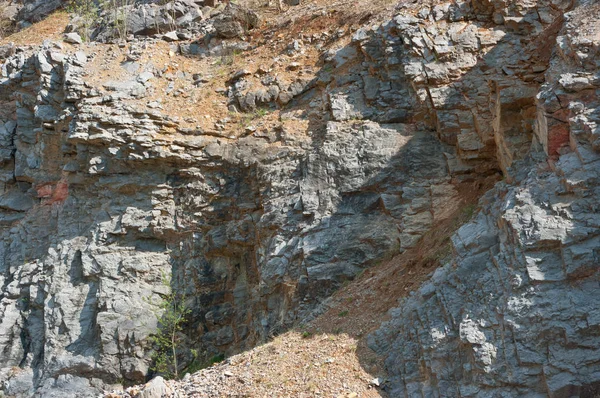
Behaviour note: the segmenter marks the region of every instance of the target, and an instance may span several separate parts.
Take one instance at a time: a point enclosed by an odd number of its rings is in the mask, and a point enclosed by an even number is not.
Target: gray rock
[[[9,210],[18,211],[22,212],[30,209],[34,206],[35,202],[30,196],[16,190],[12,190],[7,192],[0,196],[0,208]]]
[[[159,325],[152,304],[172,288],[185,293],[191,328],[180,335],[182,367],[191,347],[210,355],[243,351],[294,325],[316,317],[331,293],[365,269],[415,246],[459,201],[460,182],[477,183],[502,170],[506,178],[480,201],[481,211],[452,235],[453,252],[425,285],[398,305],[387,322],[369,340],[385,357],[393,396],[509,396],[582,395],[599,381],[598,356],[598,190],[600,149],[597,88],[596,16],[582,3],[576,13],[565,15],[547,2],[489,1],[437,5],[424,20],[415,17],[422,3],[375,27],[364,27],[349,45],[324,54],[325,67],[315,76],[304,74],[288,82],[268,70],[231,82],[228,101],[216,105],[252,112],[255,106],[284,107],[282,118],[310,120],[310,133],[300,134],[288,125],[269,130],[257,120],[240,129],[241,138],[222,138],[228,133],[184,128],[179,120],[159,113],[160,103],[142,99],[151,86],[140,65],[126,65],[134,79],[97,87],[86,56],[63,54],[47,43],[42,49],[18,49],[2,63],[0,133],[0,350],[3,354],[0,377],[10,382],[15,396],[92,396],[116,382],[142,383],[149,373],[152,335]],[[174,21],[189,21],[191,32],[215,33],[185,17],[198,5],[179,1],[167,6],[141,4],[131,7],[131,29],[141,34],[172,31]],[[214,21],[222,36],[245,35],[255,16],[230,6]],[[215,57],[249,48],[250,43],[217,39],[208,48],[201,43],[186,51]],[[543,31],[545,45],[561,27],[556,49],[545,54],[531,38]],[[140,59],[147,42],[135,38],[127,52],[130,60]],[[172,274],[172,287],[161,284],[162,273]],[[490,23],[501,12],[503,26]]]
[[[69,32],[71,33],[66,33],[64,37],[64,41],[68,43],[77,44],[82,44],[83,42],[82,38],[81,37],[78,33],[74,32]]]
[[[160,376],[157,376],[145,385],[143,389],[139,394],[139,398],[160,398],[170,395],[170,390],[166,384],[164,379]]]
[[[217,34],[224,38],[231,38],[244,36],[250,30],[259,25],[259,18],[257,14],[250,10],[238,5],[231,3],[230,2],[221,14],[220,14],[214,19],[213,24]]]
[[[173,31],[167,33],[162,36],[163,40],[170,42],[178,41],[179,39],[177,32]]]
[[[54,11],[63,6],[63,0],[23,0],[23,7],[19,11],[15,18],[17,21],[21,21],[21,26],[25,22],[33,23],[40,21]]]
[[[581,2],[573,20],[563,25],[558,47],[544,78],[549,83],[532,88],[520,80],[526,77],[519,71],[513,73],[498,95],[495,116],[499,122],[494,134],[498,147],[496,158],[511,179],[510,183],[500,183],[480,200],[480,213],[452,236],[455,255],[428,282],[391,312],[393,318],[369,337],[370,345],[386,357],[386,367],[392,377],[391,390],[394,396],[445,395],[459,391],[461,396],[586,396],[599,383],[597,353],[599,341],[581,321],[599,305],[593,292],[598,282],[597,267],[593,265],[597,258],[598,223],[594,214],[597,203],[585,190],[595,191],[600,168],[595,158],[599,149],[591,135],[581,133],[582,129],[592,131],[594,123],[586,114],[598,108],[600,101],[594,96],[590,76],[586,69],[590,61],[589,52],[579,51],[580,31],[597,32],[597,21],[582,17],[590,11]],[[472,152],[483,153],[486,143],[480,131],[464,130],[468,116],[460,111],[451,88],[430,88],[437,113],[438,130],[454,131],[462,167],[450,162],[460,159],[448,155],[450,170],[457,174],[465,167]],[[528,34],[531,20],[508,13],[501,19],[521,34]],[[537,101],[528,120],[537,119],[531,135],[524,130],[520,116],[537,91]],[[495,64],[509,48],[501,40],[499,53],[488,61]],[[465,18],[465,9],[461,9],[450,18]],[[552,170],[544,169],[549,156],[555,165]],[[475,48],[468,40],[461,43],[462,48]],[[586,341],[585,346],[573,345],[573,341]],[[566,40],[573,40],[573,46],[563,46]],[[563,195],[569,195],[568,204],[563,199]]]

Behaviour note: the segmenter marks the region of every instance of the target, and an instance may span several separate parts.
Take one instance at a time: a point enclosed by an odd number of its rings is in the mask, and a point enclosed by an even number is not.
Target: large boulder
[[[161,6],[153,4],[145,4],[132,10],[127,15],[127,28],[130,33],[138,35],[148,35],[172,31],[175,27],[182,26],[201,20],[203,17],[202,13],[196,3],[191,0],[177,0]]]
[[[25,0],[23,5],[15,19],[21,23],[34,23],[43,19],[51,13],[61,7],[62,7],[64,2],[61,0]]]
[[[258,26],[260,21],[258,15],[254,12],[238,5],[229,3],[222,13],[215,18],[214,25],[216,32],[220,37],[227,38],[233,38],[243,36],[250,30]]]
[[[153,379],[145,385],[143,390],[140,393],[138,397],[141,398],[161,398],[171,393],[171,391],[165,382],[162,376],[158,376]]]

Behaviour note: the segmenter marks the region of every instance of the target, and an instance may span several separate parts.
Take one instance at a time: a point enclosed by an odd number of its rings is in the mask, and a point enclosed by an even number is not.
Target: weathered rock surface
[[[24,0],[20,2],[13,2],[17,4],[22,3],[15,20],[19,21],[19,23],[23,28],[28,24],[38,22],[47,16],[51,13],[64,5],[64,0]]]
[[[392,376],[392,396],[517,396],[590,397],[598,394],[600,362],[596,319],[600,305],[597,299],[599,241],[600,231],[597,224],[599,163],[600,157],[595,139],[599,105],[599,86],[593,76],[598,72],[599,17],[597,5],[583,2],[565,15],[544,83],[535,102],[537,118],[529,161],[515,169],[514,184],[500,183],[481,200],[482,212],[470,223],[462,227],[453,238],[456,258],[434,274],[433,279],[391,313],[393,318],[371,337],[371,344],[387,357],[387,367]]]
[[[224,38],[231,38],[243,36],[251,29],[255,27],[259,24],[259,18],[257,14],[249,10],[232,3],[229,3],[222,13],[215,18],[214,27],[218,35]]]
[[[395,252],[411,247],[435,220],[434,203],[451,200],[455,193],[445,155],[455,153],[454,147],[441,143],[433,132],[403,124],[380,124],[368,121],[332,122],[312,136],[296,136],[282,130],[276,143],[254,135],[231,141],[178,129],[178,121],[155,110],[124,103],[143,96],[151,79],[132,78],[89,89],[84,72],[94,56],[81,51],[64,55],[59,45],[50,44],[30,54],[20,52],[5,62],[3,166],[2,293],[0,340],[5,360],[2,376],[11,380],[10,394],[27,396],[33,393],[81,396],[121,381],[143,382],[149,370],[150,335],[157,325],[150,303],[166,291],[161,281],[162,272],[173,273],[173,287],[184,293],[192,311],[186,345],[202,347],[206,356],[248,348],[310,314],[320,301],[361,270]],[[32,371],[14,372],[14,366]]]
[[[93,47],[80,46],[75,53],[50,42],[37,49],[13,49],[2,67],[0,125],[0,379],[10,381],[7,393],[16,396],[90,396],[119,382],[143,383],[149,373],[151,346],[148,337],[157,330],[151,302],[165,292],[161,274],[173,274],[173,288],[184,294],[191,312],[182,346],[200,348],[202,355],[229,354],[251,347],[293,324],[313,317],[326,297],[365,268],[412,247],[441,218],[440,205],[455,199],[457,184],[502,171],[507,178],[482,199],[482,212],[454,236],[456,258],[396,310],[390,322],[372,337],[372,345],[386,356],[395,396],[558,395],[588,391],[598,380],[596,300],[598,158],[598,7],[594,4],[512,0],[404,6],[392,21],[355,32],[349,44],[323,52],[324,67],[312,77],[286,81],[267,71],[243,70],[230,78],[226,105],[250,112],[261,107],[286,107],[286,117],[323,121],[323,126],[306,135],[280,128],[265,135],[247,134],[235,140],[181,128],[179,120],[139,101],[152,89],[153,72],[132,73],[117,81],[95,84],[87,66],[94,60]],[[241,36],[258,21],[231,5],[210,23],[221,37]],[[142,5],[138,34],[157,24],[157,5]],[[186,19],[195,2],[176,2],[187,5],[176,14]],[[192,354],[181,352],[181,363],[192,361]],[[144,46],[132,41],[131,57]],[[289,63],[287,70],[302,72],[300,64]],[[290,53],[302,51],[300,43],[291,44]]]

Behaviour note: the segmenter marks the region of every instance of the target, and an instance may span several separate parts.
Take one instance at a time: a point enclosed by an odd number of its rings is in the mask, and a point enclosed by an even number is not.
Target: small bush
[[[180,297],[171,286],[171,278],[163,273],[162,278],[163,285],[169,288],[170,292],[161,299],[158,303],[154,303],[150,300],[147,301],[157,307],[155,314],[159,320],[159,330],[149,338],[154,346],[155,350],[152,356],[154,366],[150,369],[168,378],[173,378],[177,379],[179,375],[178,370],[177,351],[179,344],[179,335],[190,311],[184,304],[184,297]]]
[[[120,39],[125,39],[127,35],[127,10],[129,6],[133,4],[134,0],[105,0],[101,3],[103,9],[111,14],[113,25],[115,32]]]
[[[81,25],[78,31],[85,41],[89,41],[95,28],[101,23],[106,23],[111,22],[116,35],[121,39],[125,39],[127,34],[127,10],[129,6],[133,5],[134,0],[69,0],[65,8],[68,12],[81,18]]]

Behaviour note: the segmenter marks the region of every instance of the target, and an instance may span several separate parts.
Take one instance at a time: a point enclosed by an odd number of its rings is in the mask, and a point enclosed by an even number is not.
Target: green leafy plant
[[[157,303],[147,300],[156,307],[155,313],[158,319],[159,330],[149,338],[153,345],[155,350],[152,357],[154,363],[152,370],[163,375],[167,378],[173,378],[177,379],[179,377],[177,356],[177,352],[179,345],[179,336],[187,317],[191,310],[185,306],[184,297],[178,295],[171,285],[171,278],[163,273],[162,278],[162,284],[169,288],[169,293],[162,296],[161,300]]]
[[[205,363],[200,360],[200,356],[198,350],[194,349],[191,349],[190,352],[193,358],[191,362],[189,364],[185,369],[183,373],[184,375],[188,373],[192,374],[202,369],[206,368],[206,367]]]

